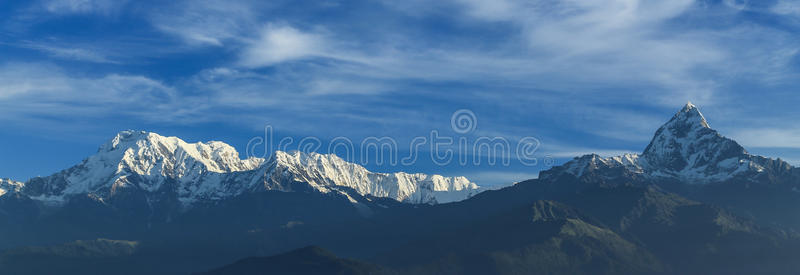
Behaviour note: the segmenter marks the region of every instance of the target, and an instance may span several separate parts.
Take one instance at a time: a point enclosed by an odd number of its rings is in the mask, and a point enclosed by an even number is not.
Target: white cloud
[[[342,61],[329,68],[345,75],[357,74],[379,79],[412,79],[442,81],[496,81],[519,87],[556,90],[572,93],[587,89],[612,89],[636,87],[649,87],[651,98],[639,100],[642,105],[677,106],[688,100],[708,105],[714,103],[715,94],[719,88],[718,78],[706,74],[698,74],[698,70],[716,72],[737,68],[750,68],[754,66],[741,66],[782,51],[758,52],[744,60],[734,58],[741,50],[730,51],[729,45],[741,44],[744,50],[749,49],[746,38],[730,41],[738,30],[724,31],[673,29],[667,22],[690,11],[695,3],[691,0],[659,1],[618,0],[614,1],[513,1],[453,0],[453,4],[460,6],[466,16],[477,20],[506,21],[515,25],[519,36],[493,42],[491,47],[471,47],[467,44],[432,47],[418,44],[418,38],[392,34],[376,39],[385,41],[369,46],[358,40],[350,40],[336,35],[337,29],[318,30],[274,23],[263,26],[252,11],[257,10],[252,3],[238,2],[234,5],[217,5],[212,1],[204,1],[173,14],[158,15],[154,23],[161,30],[178,35],[190,43],[222,46],[239,52],[238,64],[248,68],[271,66],[289,61],[319,58],[326,58]],[[441,3],[424,8],[403,10],[429,10],[443,7]],[[409,5],[425,5],[417,1],[411,1]]]
[[[433,77],[446,73],[447,79],[501,79],[514,85],[561,91],[565,93],[585,93],[590,90],[648,87],[650,97],[639,100],[642,105],[678,106],[688,100],[703,103],[710,103],[719,84],[707,74],[698,74],[698,70],[712,70],[729,68],[734,52],[719,44],[714,31],[682,29],[669,25],[670,20],[692,11],[695,2],[691,0],[663,1],[618,0],[612,1],[528,1],[454,0],[449,1],[464,10],[463,17],[492,24],[501,20],[503,24],[491,27],[516,32],[508,38],[495,40],[488,48],[472,48],[460,46],[437,49],[416,49],[399,53],[396,60],[404,64],[390,66],[396,68],[419,66],[405,70],[409,72],[424,72]],[[404,12],[428,13],[433,16],[441,16],[427,9],[401,8]],[[416,0],[407,5],[425,5]]]
[[[271,24],[262,29],[258,38],[254,41],[250,42],[248,46],[242,54],[240,63],[244,66],[249,67],[258,67],[267,66],[287,61],[309,57],[323,57],[329,55],[327,52],[325,39],[320,35],[301,31],[289,26],[280,26]]]
[[[547,54],[543,61],[555,71],[573,75],[576,80],[586,80],[607,85],[611,82],[650,86],[661,91],[659,95],[654,95],[655,102],[650,99],[648,103],[671,106],[690,99],[700,102],[706,102],[714,91],[714,83],[694,76],[693,71],[704,66],[714,66],[725,60],[726,52],[704,38],[702,33],[689,32],[666,34],[671,32],[664,24],[668,20],[684,13],[691,7],[693,1],[682,0],[678,1],[564,1],[553,7],[517,9],[520,13],[515,19],[525,28],[524,36],[529,40],[530,49]],[[533,14],[526,17],[523,13]]]

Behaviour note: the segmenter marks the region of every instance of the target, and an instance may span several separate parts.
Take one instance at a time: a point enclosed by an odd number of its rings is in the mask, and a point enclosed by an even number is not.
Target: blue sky
[[[224,140],[243,151],[249,139],[263,134],[264,126],[271,125],[278,136],[362,139],[369,136],[390,136],[403,142],[439,129],[448,132],[452,113],[463,108],[476,113],[478,126],[468,137],[499,136],[513,140],[532,135],[542,142],[537,154],[554,158],[557,164],[575,155],[594,152],[606,155],[642,151],[655,130],[689,100],[699,106],[715,129],[739,141],[752,152],[785,159],[800,165],[800,92],[800,57],[800,1],[779,0],[775,1],[638,1],[634,0],[584,1],[445,0],[441,1],[155,1],[50,0],[46,1],[0,1],[0,148],[0,176],[23,180],[38,175],[47,175],[77,163],[120,130],[142,129],[191,141]],[[422,161],[413,167],[366,166],[375,171],[405,170],[466,176],[490,184],[533,178],[543,166],[438,166]]]

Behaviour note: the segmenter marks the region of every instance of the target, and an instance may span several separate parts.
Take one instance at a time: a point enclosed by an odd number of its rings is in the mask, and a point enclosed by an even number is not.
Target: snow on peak
[[[33,179],[34,184],[32,188],[40,200],[59,201],[67,195],[90,193],[99,193],[101,197],[108,195],[116,189],[122,187],[133,187],[152,192],[161,189],[168,180],[183,182],[195,181],[204,174],[209,172],[220,173],[253,170],[262,163],[263,159],[253,158],[242,160],[234,148],[224,143],[215,141],[207,142],[188,143],[176,137],[165,137],[151,132],[126,130],[121,132],[100,147],[97,153],[87,158],[80,164],[49,177]]]
[[[345,188],[354,190],[360,194],[378,197],[386,197],[412,203],[442,203],[463,200],[483,190],[479,186],[463,177],[445,177],[440,175],[412,174],[402,172],[392,173],[374,173],[357,164],[348,162],[333,154],[304,153],[297,151],[290,152],[276,151],[269,163],[267,175],[263,183],[265,187],[280,189],[287,182],[294,181],[307,183],[316,190],[325,193]]]
[[[174,173],[170,176],[179,177],[192,167],[187,167],[186,164],[196,164],[204,170],[218,173],[251,170],[257,167],[264,159],[252,158],[244,160],[240,159],[238,151],[230,145],[217,141],[188,143],[176,137],[165,137],[151,132],[126,130],[119,133],[112,139],[101,147],[96,156],[111,156],[116,159],[118,154],[122,154],[121,160],[126,166],[143,175],[148,175],[161,168],[167,168],[168,172],[161,169],[163,173]],[[161,162],[161,167],[151,165],[156,162]]]
[[[745,174],[762,173],[765,169],[765,158],[753,156],[747,153],[745,149],[736,142],[721,135],[711,128],[697,106],[689,102],[667,122],[657,130],[652,140],[642,154],[605,158],[593,155],[577,158],[561,166],[542,173],[542,178],[553,177],[562,171],[580,177],[590,173],[595,174],[599,173],[610,177],[622,175],[613,171],[623,169],[627,174],[631,173],[653,178],[667,178],[699,183],[724,181],[738,175]]]
[[[6,194],[19,192],[24,186],[25,185],[21,182],[14,181],[9,179],[4,179],[0,178],[0,197],[1,197]]]
[[[700,112],[699,108],[690,102],[688,102],[680,111],[676,113],[670,121],[675,124],[687,125],[685,127],[697,127],[710,128],[710,127],[702,113]]]
[[[171,163],[175,171],[170,171],[176,173],[186,172],[190,167],[185,166],[196,162],[204,170],[220,173],[251,170],[257,167],[264,159],[253,158],[242,160],[235,148],[225,143],[217,141],[188,143],[176,137],[165,137],[154,133],[141,132],[130,136],[135,138],[133,146],[121,147],[127,151],[133,150],[135,154],[127,154],[125,161],[131,161],[130,157],[134,157],[134,161],[140,161],[145,157],[163,159]],[[124,131],[112,140],[111,143],[130,131]],[[151,168],[149,167],[142,167],[142,163],[130,163],[139,166],[138,168]],[[180,177],[182,175],[178,174],[174,176]],[[131,139],[125,140],[130,143]]]
[[[641,173],[643,169],[640,164],[639,155],[633,154],[627,154],[620,156],[604,158],[596,154],[591,154],[580,157],[576,157],[574,160],[567,163],[563,166],[569,174],[578,175],[582,175],[587,173],[591,173],[602,170],[613,169],[624,169],[638,173]]]
[[[700,179],[712,177],[724,177],[737,169],[736,165],[727,165],[732,162],[736,163],[748,157],[747,152],[736,142],[722,136],[716,131],[710,128],[706,120],[697,107],[692,104],[688,104],[657,130],[651,142],[643,152],[642,157],[650,168],[666,176],[676,176],[687,179]],[[719,164],[725,164],[728,166],[722,168]]]
[[[366,196],[383,197],[409,203],[442,203],[463,200],[484,190],[464,177],[445,177],[437,175],[399,173],[374,173],[357,164],[348,162],[333,154],[305,153],[297,151],[288,152],[277,151],[256,170],[228,173],[210,173],[195,181],[184,184],[178,189],[178,198],[185,206],[200,201],[213,201],[233,197],[246,192],[274,191],[293,192],[315,192],[341,194],[354,203],[359,202],[349,194],[353,192]]]
[[[411,203],[439,203],[463,200],[483,190],[463,177],[445,177],[437,175],[398,173],[373,173],[361,166],[344,160],[332,154],[325,154],[276,151],[268,161],[258,158],[241,159],[235,148],[219,141],[188,143],[176,137],[166,137],[151,132],[127,130],[121,132],[100,147],[97,153],[87,158],[80,164],[48,177],[31,179],[26,185],[25,193],[38,200],[57,205],[63,203],[72,195],[87,194],[103,199],[109,198],[123,190],[136,190],[151,194],[175,192],[178,200],[186,207],[198,202],[222,200],[248,192],[255,192],[267,190],[288,191],[306,191],[313,190],[325,193],[334,192],[341,193],[355,202],[347,193],[353,191],[363,195],[391,198]]]

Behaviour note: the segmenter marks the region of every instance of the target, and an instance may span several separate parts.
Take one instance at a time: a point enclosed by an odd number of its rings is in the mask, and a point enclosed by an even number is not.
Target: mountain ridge
[[[413,204],[443,203],[465,199],[484,190],[476,184],[463,177],[448,177],[415,173],[374,173],[359,165],[347,162],[332,154],[275,151],[269,159],[253,158],[241,159],[237,151],[231,146],[219,141],[188,143],[176,137],[165,137],[151,132],[127,130],[121,132],[100,147],[97,152],[77,165],[46,177],[38,177],[25,182],[19,190],[33,199],[49,205],[63,205],[70,197],[88,194],[101,200],[107,200],[122,192],[143,192],[148,195],[148,200],[163,200],[148,194],[165,193],[174,193],[182,207],[191,207],[197,203],[213,202],[251,192],[270,190],[289,192],[297,191],[298,183],[304,183],[300,191],[312,190],[323,193],[337,193],[347,197],[354,203],[359,202],[348,194],[351,189],[363,196],[385,197]]]

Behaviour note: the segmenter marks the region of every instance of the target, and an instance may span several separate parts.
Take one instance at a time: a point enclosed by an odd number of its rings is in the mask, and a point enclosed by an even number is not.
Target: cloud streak
[[[122,7],[126,5],[128,1],[126,0],[49,0],[41,2],[42,8],[48,12],[56,14],[84,14],[95,13],[104,15],[108,15],[119,12]]]
[[[54,58],[69,60],[81,61],[97,63],[120,64],[119,62],[113,60],[101,53],[97,51],[89,49],[76,47],[69,47],[59,46],[41,43],[35,43],[27,42],[19,45],[21,47],[31,49],[43,52]]]
[[[240,43],[241,37],[251,32],[258,23],[256,14],[254,13],[257,9],[255,4],[241,1],[200,0],[202,1],[177,1],[166,7],[161,7],[148,14],[147,18],[154,27],[163,32],[174,35],[192,46],[224,46],[228,43]]]

